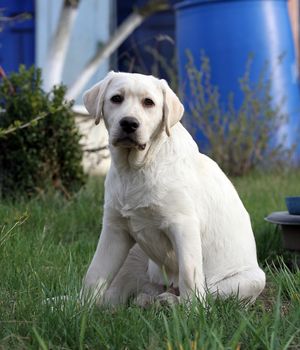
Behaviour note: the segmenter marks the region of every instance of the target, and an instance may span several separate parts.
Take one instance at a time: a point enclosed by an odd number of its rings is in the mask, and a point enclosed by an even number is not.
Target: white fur
[[[92,290],[100,303],[105,302],[114,304],[126,301],[130,295],[144,293],[155,296],[164,292],[162,285],[168,285],[179,288],[181,301],[187,299],[194,293],[204,299],[207,291],[226,297],[234,294],[241,298],[248,298],[253,302],[265,286],[265,273],[258,267],[255,242],[249,216],[232,184],[214,161],[199,152],[196,143],[179,121],[183,113],[183,107],[166,82],[153,77],[136,74],[111,72],[105,79],[86,92],[84,96],[85,105],[89,112],[97,118],[103,117],[109,133],[112,163],[105,182],[105,199],[103,227],[96,251],[84,281],[84,290]],[[119,122],[124,116],[131,116],[138,119],[140,126],[132,136],[133,141],[123,140]],[[110,102],[111,96],[121,94],[124,98],[123,103],[117,104]],[[149,107],[144,104],[144,98],[151,98],[156,105]]]

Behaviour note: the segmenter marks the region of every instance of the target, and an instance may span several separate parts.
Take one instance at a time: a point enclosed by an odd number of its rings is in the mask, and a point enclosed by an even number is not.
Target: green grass
[[[285,209],[284,196],[300,194],[300,172],[287,174],[267,175],[257,174],[233,180],[251,216],[256,237],[260,262],[268,276],[268,288],[254,305],[249,308],[234,299],[223,301],[209,300],[206,308],[195,301],[190,307],[181,305],[173,308],[153,308],[142,310],[132,305],[115,309],[92,308],[78,305],[76,298],[80,289],[82,279],[94,252],[101,226],[103,195],[103,180],[91,179],[87,186],[71,201],[67,201],[57,194],[51,194],[28,200],[24,199],[14,203],[6,201],[0,202],[0,349],[180,349],[300,349],[300,272],[291,262],[294,254],[286,254],[281,248],[279,234],[272,225],[262,220],[270,211]],[[67,295],[72,299],[45,303],[46,298]],[[289,271],[285,263],[294,268]]]

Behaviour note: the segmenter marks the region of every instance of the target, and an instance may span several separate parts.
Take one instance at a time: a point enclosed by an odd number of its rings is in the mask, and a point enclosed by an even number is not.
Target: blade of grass
[[[39,345],[42,349],[43,350],[48,350],[48,348],[45,342],[39,334],[36,328],[34,326],[32,329],[37,340],[39,344]]]

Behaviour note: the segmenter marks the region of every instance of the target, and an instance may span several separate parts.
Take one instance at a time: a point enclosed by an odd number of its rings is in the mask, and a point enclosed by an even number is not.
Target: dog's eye
[[[124,98],[123,96],[119,95],[116,95],[112,96],[110,100],[111,100],[111,102],[119,104],[123,102]]]
[[[149,98],[145,98],[143,102],[144,106],[149,107],[151,107],[155,105],[154,101],[153,100]]]

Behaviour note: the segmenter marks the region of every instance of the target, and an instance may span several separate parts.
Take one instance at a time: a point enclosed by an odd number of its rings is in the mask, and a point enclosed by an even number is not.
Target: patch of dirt
[[[273,312],[276,304],[277,300],[278,291],[275,284],[274,283],[267,280],[266,286],[262,293],[261,293],[257,299],[256,303],[261,303],[262,306],[264,311],[269,312]],[[285,299],[281,298],[281,304],[280,308],[281,316],[285,316],[289,313],[291,302]]]

